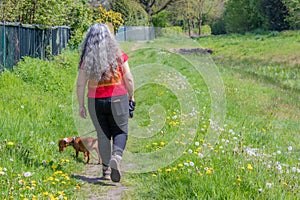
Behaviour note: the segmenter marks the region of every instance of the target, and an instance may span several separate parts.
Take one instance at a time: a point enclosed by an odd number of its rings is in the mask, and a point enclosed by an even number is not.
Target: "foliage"
[[[71,148],[60,154],[58,150],[57,142],[59,138],[63,138],[67,136],[76,134],[72,117],[72,94],[74,90],[75,79],[77,72],[78,55],[76,51],[72,52],[67,51],[50,61],[44,61],[39,59],[27,58],[24,61],[20,61],[14,72],[6,71],[0,75],[0,88],[1,92],[0,97],[0,150],[1,154],[0,165],[0,199],[82,199],[77,194],[83,184],[80,180],[73,177],[74,171],[79,170],[84,166],[80,159],[76,161],[73,157],[74,153]]]
[[[123,25],[124,21],[122,17],[121,13],[116,12],[112,10],[106,11],[106,10],[100,3],[99,8],[100,12],[99,17],[99,22],[102,23],[107,23],[105,24],[111,23],[114,29],[114,33],[116,33],[119,28],[119,27]]]
[[[253,0],[243,0],[239,1],[233,0],[229,0],[225,5],[226,8],[225,13],[225,17],[224,15],[225,21],[226,31],[229,33],[242,33],[252,31],[258,28],[266,28],[266,22],[265,18],[261,12],[260,11],[260,6],[259,1]]]
[[[288,14],[285,19],[289,24],[291,28],[296,29],[300,29],[300,4],[298,0],[282,0],[285,5],[286,6],[288,10]]]
[[[140,4],[135,1],[131,0],[120,0],[122,1],[114,0],[112,6],[113,4],[112,8],[113,10],[121,13],[125,23],[128,26],[146,26],[149,24],[148,21],[148,16],[144,9],[142,8]]]
[[[265,15],[268,25],[268,30],[274,30],[279,31],[284,30],[288,28],[288,24],[286,20],[285,20],[288,15],[288,11],[286,7],[282,2],[282,0],[262,0],[261,3],[261,12]]]
[[[172,14],[172,13],[167,11],[163,11],[159,13],[155,15],[154,15],[152,20],[154,28],[155,27],[161,27],[161,28],[165,27],[170,26],[170,24],[169,20]]]

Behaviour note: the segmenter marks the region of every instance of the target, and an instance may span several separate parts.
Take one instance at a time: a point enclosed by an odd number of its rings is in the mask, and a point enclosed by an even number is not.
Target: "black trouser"
[[[128,133],[128,126],[129,106],[128,97],[129,96],[125,95],[106,98],[88,98],[88,107],[89,113],[97,132],[99,149],[103,164],[108,166],[110,160],[112,155],[118,155],[122,156],[126,145]],[[113,149],[111,143],[111,139],[113,139]]]

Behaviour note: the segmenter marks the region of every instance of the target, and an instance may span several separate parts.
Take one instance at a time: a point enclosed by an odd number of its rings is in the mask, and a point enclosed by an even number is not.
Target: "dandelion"
[[[242,180],[239,176],[237,179],[238,182],[241,182]]]
[[[171,169],[169,168],[164,171],[168,172],[171,172]]]
[[[152,176],[152,177],[156,177],[157,175],[153,173]]]
[[[195,146],[199,146],[200,145],[199,142],[195,142]]]
[[[184,164],[180,163],[179,162],[178,167],[183,167],[183,165]]]
[[[9,146],[13,146],[15,144],[12,142],[8,142],[7,145]]]
[[[53,164],[52,169],[56,169],[58,167],[54,165]]]
[[[189,148],[188,153],[192,153],[194,151],[190,149]]]
[[[160,169],[157,170],[159,174],[160,173],[163,171]]]
[[[270,188],[274,185],[271,183],[267,182],[266,185],[267,188]]]
[[[292,167],[292,172],[295,172],[293,173],[297,172],[297,168],[296,167]]]
[[[31,177],[32,175],[32,173],[30,172],[26,172],[22,175],[24,175],[24,177]]]
[[[289,146],[288,149],[288,151],[292,151],[293,147],[291,146]]]
[[[160,146],[164,146],[165,144],[165,142],[160,142]]]
[[[192,161],[188,164],[192,167],[194,166],[194,163]]]
[[[23,109],[25,108],[24,105],[19,106]]]
[[[81,186],[77,185],[76,184],[75,189],[79,190],[81,188],[79,187]]]
[[[49,193],[47,192],[43,192],[43,195],[48,196]]]
[[[184,166],[188,166],[190,165],[186,162],[185,161]]]
[[[229,131],[230,134],[234,135],[235,133],[231,128]]]
[[[209,168],[208,170],[207,168],[206,173],[208,175],[212,174],[212,172]]]
[[[277,154],[281,154],[281,151],[279,150],[278,149]]]
[[[24,180],[20,180],[17,182],[21,185],[25,185],[26,182]]]
[[[253,170],[253,168],[251,164],[247,164],[247,169],[252,170]]]
[[[50,144],[51,145],[55,145],[55,142],[51,141]]]
[[[257,190],[261,193],[264,191],[262,190],[264,189],[260,188]]]

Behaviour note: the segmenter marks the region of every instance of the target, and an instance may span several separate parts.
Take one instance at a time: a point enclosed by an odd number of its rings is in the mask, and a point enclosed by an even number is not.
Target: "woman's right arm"
[[[78,70],[77,85],[77,95],[79,107],[79,114],[82,118],[86,118],[87,115],[86,110],[84,103],[85,94],[85,90],[87,82],[87,80],[86,75],[84,70],[80,69]]]

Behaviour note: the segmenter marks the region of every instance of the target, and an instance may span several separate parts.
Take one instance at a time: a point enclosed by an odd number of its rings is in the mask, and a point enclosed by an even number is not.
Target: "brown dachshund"
[[[87,159],[87,163],[89,163],[90,159],[90,153],[93,149],[94,150],[97,152],[98,158],[98,164],[101,164],[102,162],[98,148],[98,140],[97,138],[87,137],[89,138],[74,137],[70,137],[68,138],[60,139],[58,143],[59,148],[59,152],[63,152],[67,146],[73,146],[76,152],[76,153],[75,157],[78,158],[79,152],[83,152],[84,154],[84,159],[88,158]]]

